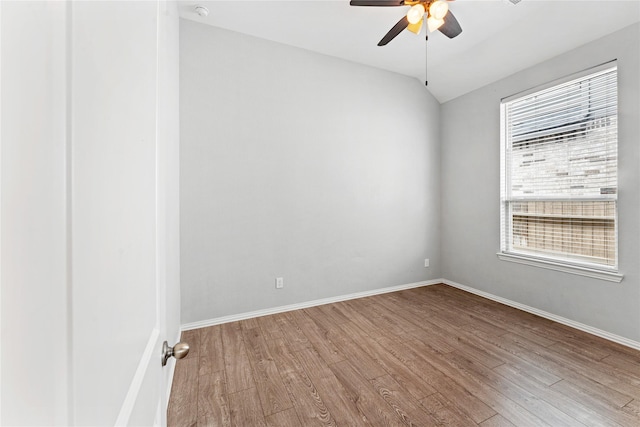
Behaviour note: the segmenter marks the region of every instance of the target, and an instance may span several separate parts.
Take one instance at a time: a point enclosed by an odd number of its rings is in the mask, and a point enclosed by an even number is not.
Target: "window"
[[[553,265],[566,272],[575,267],[579,275],[592,270],[617,272],[617,66],[614,62],[565,79],[560,82],[503,100],[501,107],[502,155],[501,188],[501,258],[515,258],[526,263]]]

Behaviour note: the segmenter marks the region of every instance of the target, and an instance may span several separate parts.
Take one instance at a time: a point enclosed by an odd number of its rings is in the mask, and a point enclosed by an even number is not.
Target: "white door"
[[[2,44],[1,186],[2,328],[2,391],[1,424],[114,425],[163,425],[172,364],[162,369],[159,359],[163,340],[177,341],[179,317],[177,185],[178,174],[177,49],[177,5],[172,2],[104,2],[1,2]]]

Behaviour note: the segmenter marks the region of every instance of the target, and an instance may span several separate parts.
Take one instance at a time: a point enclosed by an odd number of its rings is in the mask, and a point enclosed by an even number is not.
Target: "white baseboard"
[[[513,301],[467,286],[445,279],[440,282],[452,287],[492,300],[536,315],[556,322],[608,340],[640,351],[640,342],[635,341],[594,327],[578,322]]]
[[[183,331],[211,326],[226,323],[285,312],[306,308],[343,301],[371,296],[431,285],[444,283],[442,279],[432,280],[378,289],[315,300],[294,304],[238,314],[184,324],[180,327]]]
[[[359,298],[437,284],[445,284],[462,290],[539,316],[591,334],[640,351],[640,342],[635,341],[615,334],[532,307],[513,301],[446,279],[435,279],[433,280],[390,287],[316,300],[244,313],[184,324],[180,327],[183,331],[200,328],[279,313],[317,306],[327,304]]]

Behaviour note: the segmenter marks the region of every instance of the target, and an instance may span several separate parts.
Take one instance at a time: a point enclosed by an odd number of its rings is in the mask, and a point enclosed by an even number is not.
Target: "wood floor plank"
[[[325,331],[329,331],[337,327],[340,324],[335,322],[329,317],[318,307],[309,307],[302,310],[307,316],[314,320],[318,327]]]
[[[424,343],[439,353],[444,354],[455,351],[456,346],[450,341],[451,337],[442,337],[438,334],[434,334],[433,329],[425,322],[422,328],[411,331],[407,337],[404,337],[408,340],[416,339]]]
[[[625,372],[626,373],[635,376],[640,376],[640,362],[635,362],[631,360],[623,355],[616,354],[612,354],[601,360],[601,362]]]
[[[259,326],[258,318],[250,318],[239,321],[241,328],[246,329],[251,329],[258,328]]]
[[[408,333],[416,339],[424,339],[428,342],[431,342],[431,336],[439,340],[444,342],[453,349],[460,349],[463,345],[465,353],[474,357],[480,362],[491,368],[506,362],[494,352],[488,350],[481,345],[477,345],[477,341],[472,340],[451,332],[457,330],[443,320],[434,317],[420,321],[422,328],[417,331],[413,330]],[[415,318],[405,313],[398,312],[398,317],[402,317],[407,316],[407,319]]]
[[[622,426],[626,419],[619,417],[608,417],[600,411],[594,409],[588,405],[584,405],[578,400],[574,400],[569,396],[553,388],[541,383],[517,369],[507,364],[505,364],[493,370],[505,378],[519,385],[555,406],[582,423],[588,426],[596,427],[607,426]]]
[[[324,314],[332,323],[337,325],[349,321],[348,317],[344,315],[338,307],[338,304],[325,304],[312,308],[318,310]]]
[[[361,373],[368,379],[376,378],[387,373],[368,353],[362,351],[361,347],[356,343],[340,328],[335,328],[329,332],[329,338],[339,347],[342,354],[345,355],[345,359],[350,361],[357,366]]]
[[[334,343],[329,339],[327,331],[321,328],[303,311],[296,311],[292,313],[297,324],[303,331],[311,344],[325,361],[330,364],[344,360],[344,356],[340,352]]]
[[[384,324],[380,324],[369,315],[369,307],[372,303],[365,303],[361,300],[356,300],[344,301],[340,309],[343,310],[343,314],[348,315],[351,323],[355,324],[369,335],[377,339],[385,337],[390,338],[395,338],[399,336],[398,331],[387,330]]]
[[[460,314],[456,311],[464,306],[463,299],[458,296],[451,296],[438,294],[437,288],[432,288],[428,294],[423,292],[409,290],[411,295],[412,305],[418,304],[418,307],[428,308],[432,315],[437,314],[438,317],[452,326],[461,327],[469,323],[469,319],[459,315]],[[457,310],[451,310],[454,306]]]
[[[507,329],[485,321],[480,317],[473,313],[468,311],[463,314],[468,316],[470,320],[469,324],[464,328],[468,331],[476,331],[481,333],[487,335],[498,337],[505,334],[509,332]]]
[[[493,417],[481,423],[480,424],[481,427],[516,427],[516,426],[500,415],[498,414]]]
[[[293,406],[302,425],[311,427],[315,426],[336,427],[336,422],[329,411],[319,394],[315,386],[298,360],[287,345],[283,338],[279,340],[272,340],[267,342],[271,353],[275,360],[291,399]]]
[[[331,365],[330,368],[333,372],[356,405],[363,417],[366,417],[370,423],[376,426],[401,426],[406,425],[404,421],[408,416],[402,412],[402,416],[395,411],[388,411],[386,402],[381,395],[377,394],[373,386],[351,365],[349,361],[345,360]]]
[[[301,425],[297,415],[294,409],[290,408],[290,409],[265,417],[266,424],[270,427],[300,427]]]
[[[231,421],[233,426],[237,426],[266,427],[267,425],[264,418],[262,409],[256,388],[249,388],[229,394],[229,404]]]
[[[467,355],[474,358],[480,363],[490,368],[503,365],[510,356],[508,353],[489,345],[484,341],[477,338],[472,334],[468,334],[456,328],[448,332],[455,341],[454,348],[457,351],[463,351]],[[428,322],[438,330],[440,334],[446,334],[446,324],[439,319],[433,318]]]
[[[497,337],[489,335],[482,334],[481,339],[495,348],[511,355],[513,357],[504,356],[507,364],[515,367],[533,377],[537,380],[547,385],[550,385],[562,379],[562,377],[551,372],[546,366],[533,363],[522,355],[522,348],[512,342],[501,337]]]
[[[242,330],[249,360],[253,370],[253,376],[265,417],[293,407],[288,395],[288,393],[276,365],[271,356],[268,349],[259,327],[248,329],[242,326]]]
[[[549,426],[549,424],[504,395],[493,388],[472,372],[458,367],[447,359],[451,353],[449,353],[446,358],[441,359],[436,357],[428,358],[429,362],[437,369],[450,378],[459,384],[495,411],[495,413],[499,413],[516,425],[526,425]]]
[[[395,357],[390,351],[371,338],[353,324],[345,323],[340,326],[348,336],[352,337],[358,344],[362,352],[367,353],[383,370],[384,374],[389,374],[399,383],[412,395],[418,399],[425,397],[437,391],[427,383],[416,379],[420,378],[410,369],[406,365],[406,359],[404,362]],[[358,365],[356,369],[361,369]],[[380,376],[375,376],[372,378],[377,378]]]
[[[224,370],[224,360],[222,336],[222,325],[218,325],[200,329],[200,343],[199,354],[200,356],[199,375],[205,375]]]
[[[438,425],[455,426],[473,426],[477,424],[464,412],[441,394],[439,392],[424,398],[420,401],[421,405],[427,410],[436,421]]]
[[[220,357],[213,355],[215,356],[201,356],[199,359],[199,375],[209,375],[217,371],[224,370],[224,356]]]
[[[437,424],[438,421],[429,413],[422,406],[418,400],[411,395],[396,381],[390,375],[387,375],[370,380],[376,391],[398,415],[405,425],[426,426]]]
[[[380,302],[373,303],[368,306],[370,312],[377,320],[377,322],[381,322],[385,325],[385,329],[389,330],[396,336],[401,336],[420,327],[416,324],[405,319],[401,316],[398,316],[396,311],[388,308],[381,300]]]
[[[422,338],[437,350],[443,352],[453,351],[455,342],[452,337],[443,336],[433,333],[432,325],[425,323],[428,319],[427,312],[422,308],[417,308],[408,303],[404,306],[392,300],[388,300],[385,305],[388,309],[396,313],[396,316],[401,317],[415,325],[414,329],[408,331],[405,335]],[[375,336],[377,331],[385,331],[384,325],[374,325],[369,328],[372,331],[370,335]],[[395,339],[400,335],[397,333],[382,333],[378,332],[381,338]],[[360,327],[367,322],[366,318],[357,323]]]
[[[543,335],[543,331],[537,332],[519,324],[518,324],[516,319],[508,320],[509,318],[505,316],[495,319],[490,317],[489,311],[480,311],[476,314],[480,316],[485,316],[484,319],[489,323],[493,323],[504,326],[502,327],[510,332],[508,333],[516,334],[530,341],[542,346],[549,346],[559,341],[551,339],[548,337]]]
[[[469,322],[465,320],[463,323],[460,319],[461,317],[457,311],[461,309],[460,305],[456,306],[457,310],[452,314],[450,310],[443,309],[442,303],[450,304],[432,292],[432,290],[428,292],[420,292],[416,290],[408,290],[386,297],[380,304],[386,306],[388,310],[395,311],[399,307],[403,308],[402,312],[406,314],[410,314],[414,315],[404,318],[420,327],[419,319],[427,319],[438,317],[442,319],[455,318],[454,323],[448,324],[451,326],[461,326]]]
[[[547,347],[552,350],[557,350],[574,354],[578,354],[589,360],[600,361],[610,355],[612,353],[605,348],[582,344],[582,345],[569,341],[565,341],[561,342],[557,342],[550,346]]]
[[[312,346],[305,334],[299,327],[293,318],[290,313],[281,313],[274,316],[276,321],[284,335],[285,339],[292,348],[293,351],[298,351]]]
[[[246,351],[242,337],[241,326],[237,321],[233,323],[223,324],[221,332],[223,344],[224,362],[228,393],[235,393],[242,390],[255,387],[252,370]]]
[[[362,351],[360,347],[338,325],[336,325],[327,332],[328,339],[338,348],[344,359],[351,360],[368,379],[375,378],[386,374],[387,372],[378,365],[370,355]],[[305,310],[305,313],[319,325],[325,324],[325,319],[322,312],[314,310]]]
[[[509,366],[516,370],[520,371],[522,373],[535,379],[541,383],[547,386],[553,385],[557,382],[562,380],[562,378],[547,372],[523,360],[514,360],[516,361],[511,361],[492,369],[497,370],[505,366]]]
[[[640,364],[640,351],[625,346],[620,344],[570,327],[559,323],[554,323],[553,326],[554,331],[560,332],[564,333],[560,341],[566,342],[567,341],[575,343],[579,346],[584,345],[599,347],[607,350],[612,354],[627,358],[635,363]]]
[[[448,360],[451,364],[459,369],[474,375],[486,384],[490,385],[494,389],[498,392],[546,422],[550,425],[572,426],[579,427],[584,425],[574,418],[566,414],[543,399],[514,382],[509,381],[492,370],[487,368],[460,354],[455,353],[449,355]]]
[[[231,426],[231,421],[223,371],[217,371],[210,374],[200,375],[198,382],[199,382],[197,402],[197,420],[198,426],[225,427]]]
[[[200,356],[211,356],[218,355],[222,359],[222,325],[216,325],[199,329],[200,333]],[[220,365],[221,368],[224,365]],[[215,369],[216,372],[219,369]]]
[[[168,426],[177,427],[189,427],[197,425],[198,415],[198,391],[199,385],[198,376],[198,357],[186,358],[177,361],[172,385],[171,396],[167,413],[167,422]]]
[[[632,416],[628,416],[625,412],[621,410],[624,406],[620,406],[612,403],[590,392],[588,388],[579,386],[573,383],[569,380],[563,380],[550,387],[572,399],[582,403],[585,405],[595,409],[600,413],[617,421],[620,420],[621,425],[638,425],[639,419],[634,420]],[[625,405],[631,402],[630,400]]]
[[[502,337],[511,341],[521,347],[520,355],[535,364],[548,370],[558,376],[566,380],[570,380],[578,386],[588,390],[593,394],[615,406],[622,407],[632,400],[635,395],[633,389],[630,393],[625,390],[611,388],[598,381],[602,379],[606,382],[614,381],[614,379],[607,379],[606,375],[602,375],[592,368],[595,365],[584,365],[580,363],[577,358],[573,359],[561,356],[547,349],[534,343],[529,342],[514,334],[509,333]]]
[[[496,414],[496,411],[490,407],[453,378],[446,375],[436,368],[432,363],[437,364],[438,360],[434,353],[426,350],[427,346],[420,342],[410,342],[405,344],[391,341],[383,340],[380,344],[388,346],[411,346],[416,352],[416,357],[406,362],[408,366],[419,379],[433,388],[458,407],[463,409],[477,424]]]
[[[623,407],[623,411],[628,414],[637,418],[640,420],[640,397],[637,399],[635,399]]]
[[[465,355],[473,357],[478,361],[486,366],[493,368],[507,362],[526,371],[531,375],[539,379],[547,384],[553,384],[562,378],[549,373],[545,369],[541,369],[527,362],[510,351],[497,345],[501,340],[499,336],[483,333],[483,338],[478,337],[472,332],[467,331],[467,327],[461,328],[449,328],[449,332],[456,341],[456,349],[463,349]],[[412,335],[420,340],[426,340],[427,345],[437,350],[438,349],[430,345],[430,336],[413,332]],[[441,322],[432,318],[430,323],[444,332],[447,326]],[[492,357],[488,362],[485,354]],[[500,331],[506,331],[501,328]]]
[[[316,387],[319,396],[326,405],[337,425],[360,426],[370,426],[372,425],[366,416],[361,413],[355,403],[347,393],[342,385],[333,372],[319,356],[317,352],[313,349],[305,349],[296,353],[297,357],[304,369],[307,375]]]
[[[274,315],[267,316],[263,316],[257,319],[258,323],[263,334],[267,340],[275,340],[284,338],[284,335],[281,330],[278,324]]]
[[[226,426],[376,426],[380,425],[525,426],[558,426],[621,427],[640,426],[640,352],[557,323],[445,285],[433,285],[229,323],[185,332],[181,338],[192,346],[188,357],[177,362],[167,417],[169,426],[221,425]]]
[[[610,364],[604,363],[600,360],[594,360],[580,352],[576,352],[572,346],[564,346],[559,344],[555,344],[547,348],[557,357],[553,359],[565,364],[568,359],[574,364],[579,371],[586,369],[593,375],[586,375],[595,380],[615,389],[626,393],[632,396],[640,395],[640,370],[633,372],[628,372]]]
[[[537,325],[529,320],[525,321],[522,316],[522,313],[517,312],[514,308],[505,312],[504,306],[494,305],[479,304],[467,310],[476,316],[480,317],[486,322],[502,328],[512,333],[518,334],[542,346],[549,346],[560,340],[551,338],[548,333],[550,329],[545,329],[539,325]],[[540,323],[547,320],[539,318]]]

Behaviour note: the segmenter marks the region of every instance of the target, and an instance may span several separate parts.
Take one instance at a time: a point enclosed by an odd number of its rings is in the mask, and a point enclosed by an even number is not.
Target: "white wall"
[[[186,323],[440,277],[439,105],[419,81],[380,70],[181,19],[180,47],[181,133],[181,251],[182,321]],[[284,276],[284,289],[276,291],[274,279]],[[424,258],[431,259],[431,268],[423,268]]]
[[[640,144],[640,101],[640,25],[637,24],[444,104],[441,111],[442,141],[442,273],[447,279],[640,342]],[[617,58],[618,59],[619,89],[619,268],[626,278],[619,284],[498,260],[496,254],[500,249],[499,214],[500,149],[499,108],[501,98]]]

